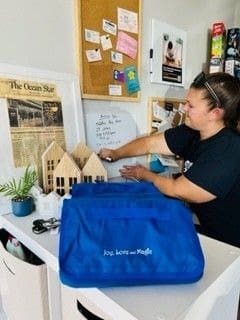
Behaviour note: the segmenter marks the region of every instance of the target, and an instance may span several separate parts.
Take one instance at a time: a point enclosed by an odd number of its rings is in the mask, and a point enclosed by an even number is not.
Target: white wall
[[[6,63],[43,69],[49,69],[54,71],[75,73],[74,45],[74,13],[73,0],[4,0],[0,0],[0,63]]]
[[[141,67],[141,101],[138,103],[124,103],[113,101],[84,101],[84,109],[91,108],[92,105],[98,105],[100,109],[103,105],[120,106],[122,109],[127,110],[136,115],[139,132],[139,134],[144,134],[147,130],[147,101],[149,96],[162,96],[183,98],[186,92],[182,88],[170,86],[155,84],[150,83],[149,70],[149,60],[150,36],[151,32],[150,27],[152,18],[158,19],[187,32],[187,36],[186,81],[186,89],[195,75],[200,72],[208,61],[209,45],[209,33],[213,23],[221,21],[225,23],[226,28],[231,28],[233,20],[239,18],[239,14],[235,15],[235,7],[240,7],[239,0],[185,0],[181,1],[177,0],[168,1],[154,0],[142,0],[142,47],[141,58],[142,62]],[[240,25],[239,19],[237,22],[240,27]]]
[[[0,39],[1,43],[0,62],[69,73],[76,73],[74,22],[74,0],[0,0]],[[129,111],[136,116],[139,131],[140,135],[147,131],[147,97],[152,96],[185,97],[184,89],[150,83],[148,60],[150,44],[150,26],[151,18],[155,18],[187,31],[188,42],[187,55],[186,88],[193,78],[202,68],[208,60],[209,30],[214,22],[223,21],[227,28],[240,24],[240,7],[239,0],[174,0],[170,1],[152,0],[142,0],[142,46],[141,59],[142,63],[140,76],[141,86],[141,102],[133,103],[110,101],[102,101],[84,100],[83,104],[85,111],[93,105],[100,107],[105,105],[113,107],[118,106],[123,109]]]

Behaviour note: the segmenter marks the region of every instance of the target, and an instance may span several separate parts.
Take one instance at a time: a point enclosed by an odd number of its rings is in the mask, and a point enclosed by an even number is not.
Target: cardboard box
[[[236,59],[240,59],[240,28],[229,28],[227,34],[227,41],[225,58],[227,59],[230,58]]]
[[[226,43],[226,32],[225,27],[223,23],[214,23],[212,28],[212,32],[211,51],[211,58],[219,58],[224,59]]]
[[[224,59],[219,57],[218,58],[214,57],[216,58],[211,58],[210,60],[209,73],[222,72],[223,72],[224,68]]]
[[[225,26],[223,22],[216,22],[218,23],[214,23],[212,29],[212,36],[217,36],[222,34],[226,32]]]
[[[224,70],[225,72],[237,77],[240,78],[240,60],[229,58],[225,60],[225,65]]]

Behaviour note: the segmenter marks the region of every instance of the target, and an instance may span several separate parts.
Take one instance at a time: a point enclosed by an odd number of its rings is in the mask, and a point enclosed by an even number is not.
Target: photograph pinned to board
[[[186,57],[187,33],[183,30],[182,30],[158,20],[152,18],[152,25],[151,46],[149,54],[150,64],[150,76],[151,82],[171,85],[184,87],[185,82],[186,64]]]

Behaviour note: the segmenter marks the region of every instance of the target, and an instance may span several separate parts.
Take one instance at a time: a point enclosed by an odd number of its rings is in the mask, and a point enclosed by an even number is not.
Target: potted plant
[[[17,216],[27,216],[33,211],[34,207],[33,198],[30,191],[33,186],[37,180],[37,173],[35,169],[31,169],[29,165],[25,170],[25,171],[22,177],[20,177],[18,181],[14,178],[10,181],[8,183],[0,184],[0,193],[4,193],[5,196],[11,196],[12,212]]]

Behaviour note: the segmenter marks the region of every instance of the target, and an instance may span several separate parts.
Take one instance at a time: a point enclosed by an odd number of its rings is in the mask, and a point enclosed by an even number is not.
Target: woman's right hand
[[[115,150],[111,149],[104,148],[100,149],[100,150],[98,154],[101,159],[110,162],[118,160],[118,158]]]

